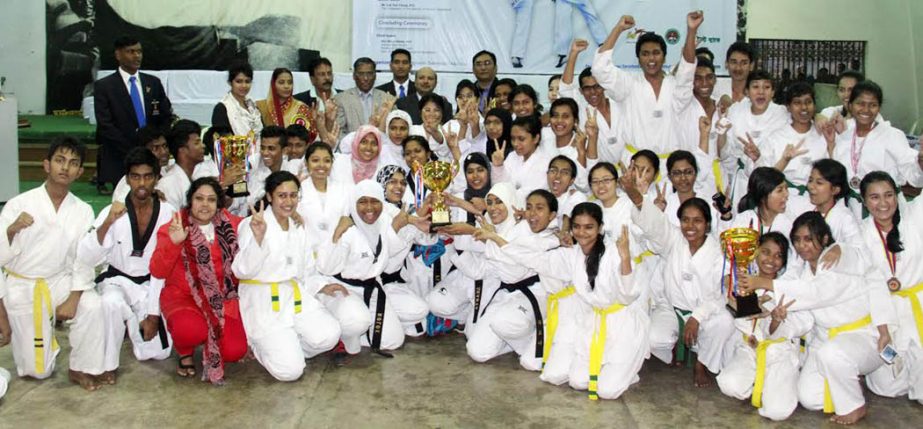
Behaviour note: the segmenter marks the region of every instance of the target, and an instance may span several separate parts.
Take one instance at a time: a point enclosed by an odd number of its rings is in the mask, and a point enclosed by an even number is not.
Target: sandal
[[[181,356],[180,355],[178,359],[177,374],[182,377],[187,378],[195,376],[196,372],[196,369],[194,361],[190,364],[184,364],[183,361],[188,359],[193,361],[193,355],[191,354],[189,355]]]

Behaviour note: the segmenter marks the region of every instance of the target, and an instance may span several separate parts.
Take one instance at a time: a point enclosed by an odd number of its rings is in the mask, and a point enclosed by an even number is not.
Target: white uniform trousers
[[[47,281],[50,294],[51,309],[49,313],[45,304],[41,305],[42,312],[40,316],[41,332],[35,332],[35,321],[33,315],[34,294],[38,281],[20,278],[11,274],[6,278],[8,293],[4,300],[12,330],[12,339],[13,355],[18,375],[42,379],[50,377],[55,367],[55,359],[60,349],[54,339],[54,310],[66,300],[70,293],[71,279],[70,275],[61,275],[53,277]],[[76,311],[75,318],[65,323],[70,328],[69,339],[71,350],[69,365],[71,370],[97,375],[104,373],[104,350],[105,334],[101,300],[96,290],[90,289],[82,292]],[[37,368],[36,337],[42,338],[41,367]]]
[[[904,350],[898,350],[898,355],[901,362],[901,366],[889,365],[884,365],[866,376],[866,383],[870,390],[878,395],[893,398],[905,395],[923,405],[923,350],[914,343]]]
[[[423,296],[418,295],[418,292],[413,290],[409,284],[405,283],[390,283],[383,286],[387,296],[386,303],[389,307],[393,309],[399,319],[405,335],[413,337],[418,337],[423,335],[427,332],[425,327],[427,315],[429,310]]]
[[[317,293],[317,298],[333,316],[339,324],[340,330],[340,339],[343,343],[347,352],[353,354],[359,353],[361,349],[359,337],[365,335],[370,329],[374,314],[370,315],[369,310],[363,301],[361,293],[361,288],[346,288],[350,291],[345,297],[339,293],[334,296]],[[352,291],[355,289],[360,290],[358,294]]]
[[[512,40],[511,53],[512,57],[524,58],[526,53],[532,18],[532,12],[534,4],[534,0],[511,0],[512,7],[515,13],[514,28],[514,32]]]
[[[295,287],[301,287],[294,282],[278,282],[278,297],[273,297],[271,284],[241,284],[239,288],[241,316],[249,344],[256,358],[273,377],[281,381],[292,381],[298,379],[304,372],[306,358],[310,358],[333,348],[337,343],[341,334],[337,320],[312,296],[302,294],[300,306],[297,305],[293,292]]]
[[[531,371],[541,371],[542,359],[536,356],[536,323],[532,307],[527,297],[519,291],[511,292],[499,290],[468,337],[466,345],[468,355],[477,362],[484,362],[511,351],[517,352],[521,367]],[[536,297],[544,318],[545,296],[538,283],[529,288]]]
[[[576,350],[579,346],[578,338],[582,335],[581,319],[586,312],[592,313],[592,309],[585,301],[575,294],[558,299],[558,324],[552,337],[549,324],[551,315],[546,313],[545,330],[545,350],[548,350],[548,356],[544,356],[544,363],[540,377],[543,381],[556,385],[566,384],[570,379],[570,373],[574,362]],[[550,340],[550,347],[547,345]]]
[[[719,373],[732,351],[730,344],[731,336],[737,332],[734,326],[730,313],[722,310],[713,314],[704,322],[700,322],[698,335],[696,344],[689,348],[697,354],[697,360],[707,367],[712,373]],[[673,323],[667,323],[665,315],[661,316],[657,323],[652,322],[650,335],[652,347],[656,344],[659,348],[655,355],[661,355],[667,343],[671,349],[682,334],[679,330],[679,325],[676,314],[674,314]],[[686,322],[691,315],[686,315],[682,317]]]
[[[589,31],[596,44],[600,44],[607,38],[607,31],[602,24],[594,7],[589,0],[558,0],[555,5],[555,24],[554,28],[555,38],[555,52],[559,55],[566,55],[569,53],[570,45],[573,39],[572,8],[576,8],[579,11],[587,25]]]
[[[459,270],[454,270],[445,277],[441,283],[426,296],[426,302],[430,310],[435,316],[458,321],[465,324],[465,331],[466,337],[476,323],[480,322],[480,315],[490,298],[499,286],[499,281],[493,277],[481,281],[480,292],[478,290],[476,281],[465,275]],[[475,319],[475,309],[479,318]]]
[[[11,377],[10,373],[4,368],[0,367],[0,400],[4,397],[7,390],[9,381],[10,381]]]
[[[797,391],[799,372],[799,345],[788,339],[782,342],[768,345],[766,349],[766,360],[761,398],[761,406],[758,410],[759,415],[775,421],[785,420],[793,413],[797,406]],[[735,335],[732,342],[733,354],[716,378],[718,386],[725,395],[741,400],[749,399],[753,392],[757,368],[757,351],[743,340],[743,335]]]
[[[105,332],[104,371],[113,371],[119,367],[120,354],[127,326],[134,356],[140,361],[149,360],[163,360],[170,357],[172,349],[172,340],[165,325],[165,319],[161,319],[163,332],[167,343],[165,348],[159,332],[149,341],[144,341],[140,329],[140,321],[147,317],[151,307],[152,301],[159,301],[163,280],[153,279],[140,285],[122,277],[114,277],[102,281],[99,286],[105,323]]]
[[[824,403],[824,380],[826,379],[829,385],[831,398],[837,415],[845,415],[864,405],[865,401],[858,377],[871,373],[884,364],[877,351],[877,337],[867,330],[842,333],[833,339],[822,343],[809,344],[807,360],[801,370],[798,385],[798,393],[799,403],[805,408],[811,410],[822,410]]]
[[[637,308],[630,306],[607,316],[607,332],[601,366],[597,381],[597,394],[600,399],[617,399],[633,384],[640,380],[638,374],[645,360],[649,356],[648,331],[650,325],[646,315]],[[587,390],[589,386],[591,345],[592,337],[599,325],[599,319],[595,312],[591,311],[581,317],[580,334],[576,342],[577,346],[569,376],[569,385],[576,390]]]

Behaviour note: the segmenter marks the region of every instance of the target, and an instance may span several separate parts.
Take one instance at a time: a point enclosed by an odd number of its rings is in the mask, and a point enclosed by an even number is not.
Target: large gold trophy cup
[[[435,228],[451,224],[451,218],[448,206],[446,205],[443,193],[451,183],[458,170],[457,162],[453,163],[441,161],[430,161],[422,165],[416,162],[413,168],[421,174],[425,187],[435,194],[433,203],[431,209],[431,228]]]
[[[224,136],[214,135],[216,160],[219,171],[219,178],[223,183],[225,169],[232,166],[236,166],[246,173],[240,180],[232,184],[228,187],[227,194],[232,197],[240,197],[249,195],[247,181],[249,170],[248,158],[255,143],[254,132],[250,131],[247,135],[230,135]]]
[[[747,271],[750,264],[756,257],[759,246],[759,234],[756,230],[749,228],[732,228],[721,233],[720,238],[726,259],[731,261],[732,272],[730,276],[727,307],[736,318],[751,316],[762,312],[757,295],[753,293],[743,294],[739,292],[737,274],[742,271]]]

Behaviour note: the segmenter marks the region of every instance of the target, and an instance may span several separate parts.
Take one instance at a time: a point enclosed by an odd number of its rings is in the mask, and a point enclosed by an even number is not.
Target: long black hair
[[[740,201],[738,205],[738,212],[740,213],[752,209],[756,210],[763,204],[776,187],[786,182],[785,175],[780,171],[771,167],[758,167],[753,171],[748,182],[747,193]]]
[[[793,244],[795,241],[795,233],[802,227],[808,228],[810,237],[822,248],[826,248],[836,243],[830,227],[826,222],[822,214],[816,211],[807,211],[798,216],[793,223],[790,233],[790,239]]]
[[[812,166],[812,169],[817,170],[822,177],[833,186],[839,187],[839,191],[835,196],[836,201],[846,198],[849,194],[849,187],[847,177],[847,171],[845,166],[839,162],[833,159],[826,158],[815,161]]]
[[[600,228],[600,233],[590,251],[586,256],[586,271],[591,290],[595,288],[595,279],[598,274],[600,261],[606,250],[604,237],[602,234],[603,216],[601,207],[597,204],[589,202],[583,202],[576,205],[573,209],[570,216],[572,220],[581,215],[587,215],[594,219],[598,224]],[[571,228],[573,228],[573,222],[571,222]]]
[[[896,207],[892,220],[893,225],[886,237],[886,244],[889,251],[893,253],[898,253],[904,250],[898,227],[901,219],[899,207]],[[898,188],[894,180],[888,173],[881,171],[874,171],[867,174],[860,183],[860,193],[863,199],[865,199],[868,188],[872,183],[884,182],[889,184],[896,194]]]
[[[782,265],[779,271],[784,271],[787,267],[789,247],[789,242],[782,232],[775,231],[770,231],[760,236],[759,243],[761,245],[770,241],[779,246],[781,255]]]

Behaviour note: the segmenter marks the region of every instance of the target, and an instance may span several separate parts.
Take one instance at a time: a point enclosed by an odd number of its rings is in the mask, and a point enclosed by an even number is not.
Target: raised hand
[[[125,214],[127,210],[125,204],[120,202],[113,202],[110,208],[110,210],[106,220],[110,224]]]
[[[788,162],[797,157],[805,154],[809,152],[809,150],[804,148],[803,147],[805,143],[805,139],[803,137],[796,145],[787,144],[783,152],[782,158],[787,162]]]
[[[22,230],[31,226],[34,222],[33,218],[28,212],[22,211],[13,223],[8,227],[7,231],[8,241],[12,241],[16,234]]]
[[[748,131],[745,135],[746,135],[746,139],[741,137],[737,137],[738,141],[743,145],[744,154],[749,157],[753,162],[759,159],[761,154],[759,149],[750,135]]]
[[[508,143],[505,140],[501,142],[499,148],[496,142],[493,143],[494,147],[494,151],[491,155],[491,161],[493,165],[499,167],[503,166],[505,160],[506,152],[506,148]]]
[[[789,307],[796,302],[796,300],[792,300],[786,304],[784,300],[785,300],[784,294],[780,299],[778,304],[770,313],[772,320],[782,322],[787,318],[787,312]]]
[[[667,185],[667,181],[664,179],[663,187],[655,185],[655,188],[657,192],[657,195],[653,202],[661,211],[665,211],[667,204],[665,198]]]
[[[177,245],[181,243],[185,240],[188,235],[189,229],[183,226],[182,220],[180,212],[174,212],[170,225],[168,229],[169,236],[173,244]]]
[[[587,49],[589,45],[587,40],[583,39],[576,39],[571,43],[570,51],[571,55],[575,55],[580,53]]]
[[[700,116],[698,122],[698,129],[701,134],[706,134],[710,133],[711,129],[712,121],[710,117],[706,116]]]
[[[631,257],[630,251],[629,230],[628,225],[623,224],[621,230],[620,234],[616,241],[616,246],[620,256],[624,258],[630,259]]]
[[[334,121],[332,127],[332,128],[328,134],[325,142],[332,146],[332,147],[336,147],[339,140],[339,136],[340,134],[341,128],[340,124]]]
[[[327,124],[336,123],[336,118],[337,114],[338,106],[335,100],[331,97],[330,99],[324,100],[325,108],[324,116]]]
[[[469,112],[468,106],[470,103],[466,100],[464,100],[459,103],[458,110],[454,117],[459,123],[464,123],[468,122],[468,118]]]
[[[587,147],[588,135],[579,129],[579,127],[575,127],[574,130],[575,136],[573,140],[572,146],[576,149],[578,153],[586,153]]]
[[[632,28],[636,25],[634,17],[630,15],[623,15],[617,23],[616,28],[619,31],[624,31]]]
[[[596,110],[591,106],[587,106],[586,111],[587,119],[584,125],[584,128],[588,138],[593,138],[598,137],[599,131],[598,123],[596,116]]]
[[[690,29],[694,30],[698,29],[704,20],[704,12],[700,10],[690,12],[687,16],[687,24]]]
[[[253,204],[249,205],[251,215],[250,228],[258,245],[261,245],[266,232],[267,226],[264,214],[265,207],[264,203],[260,200],[259,210],[255,209]]]

